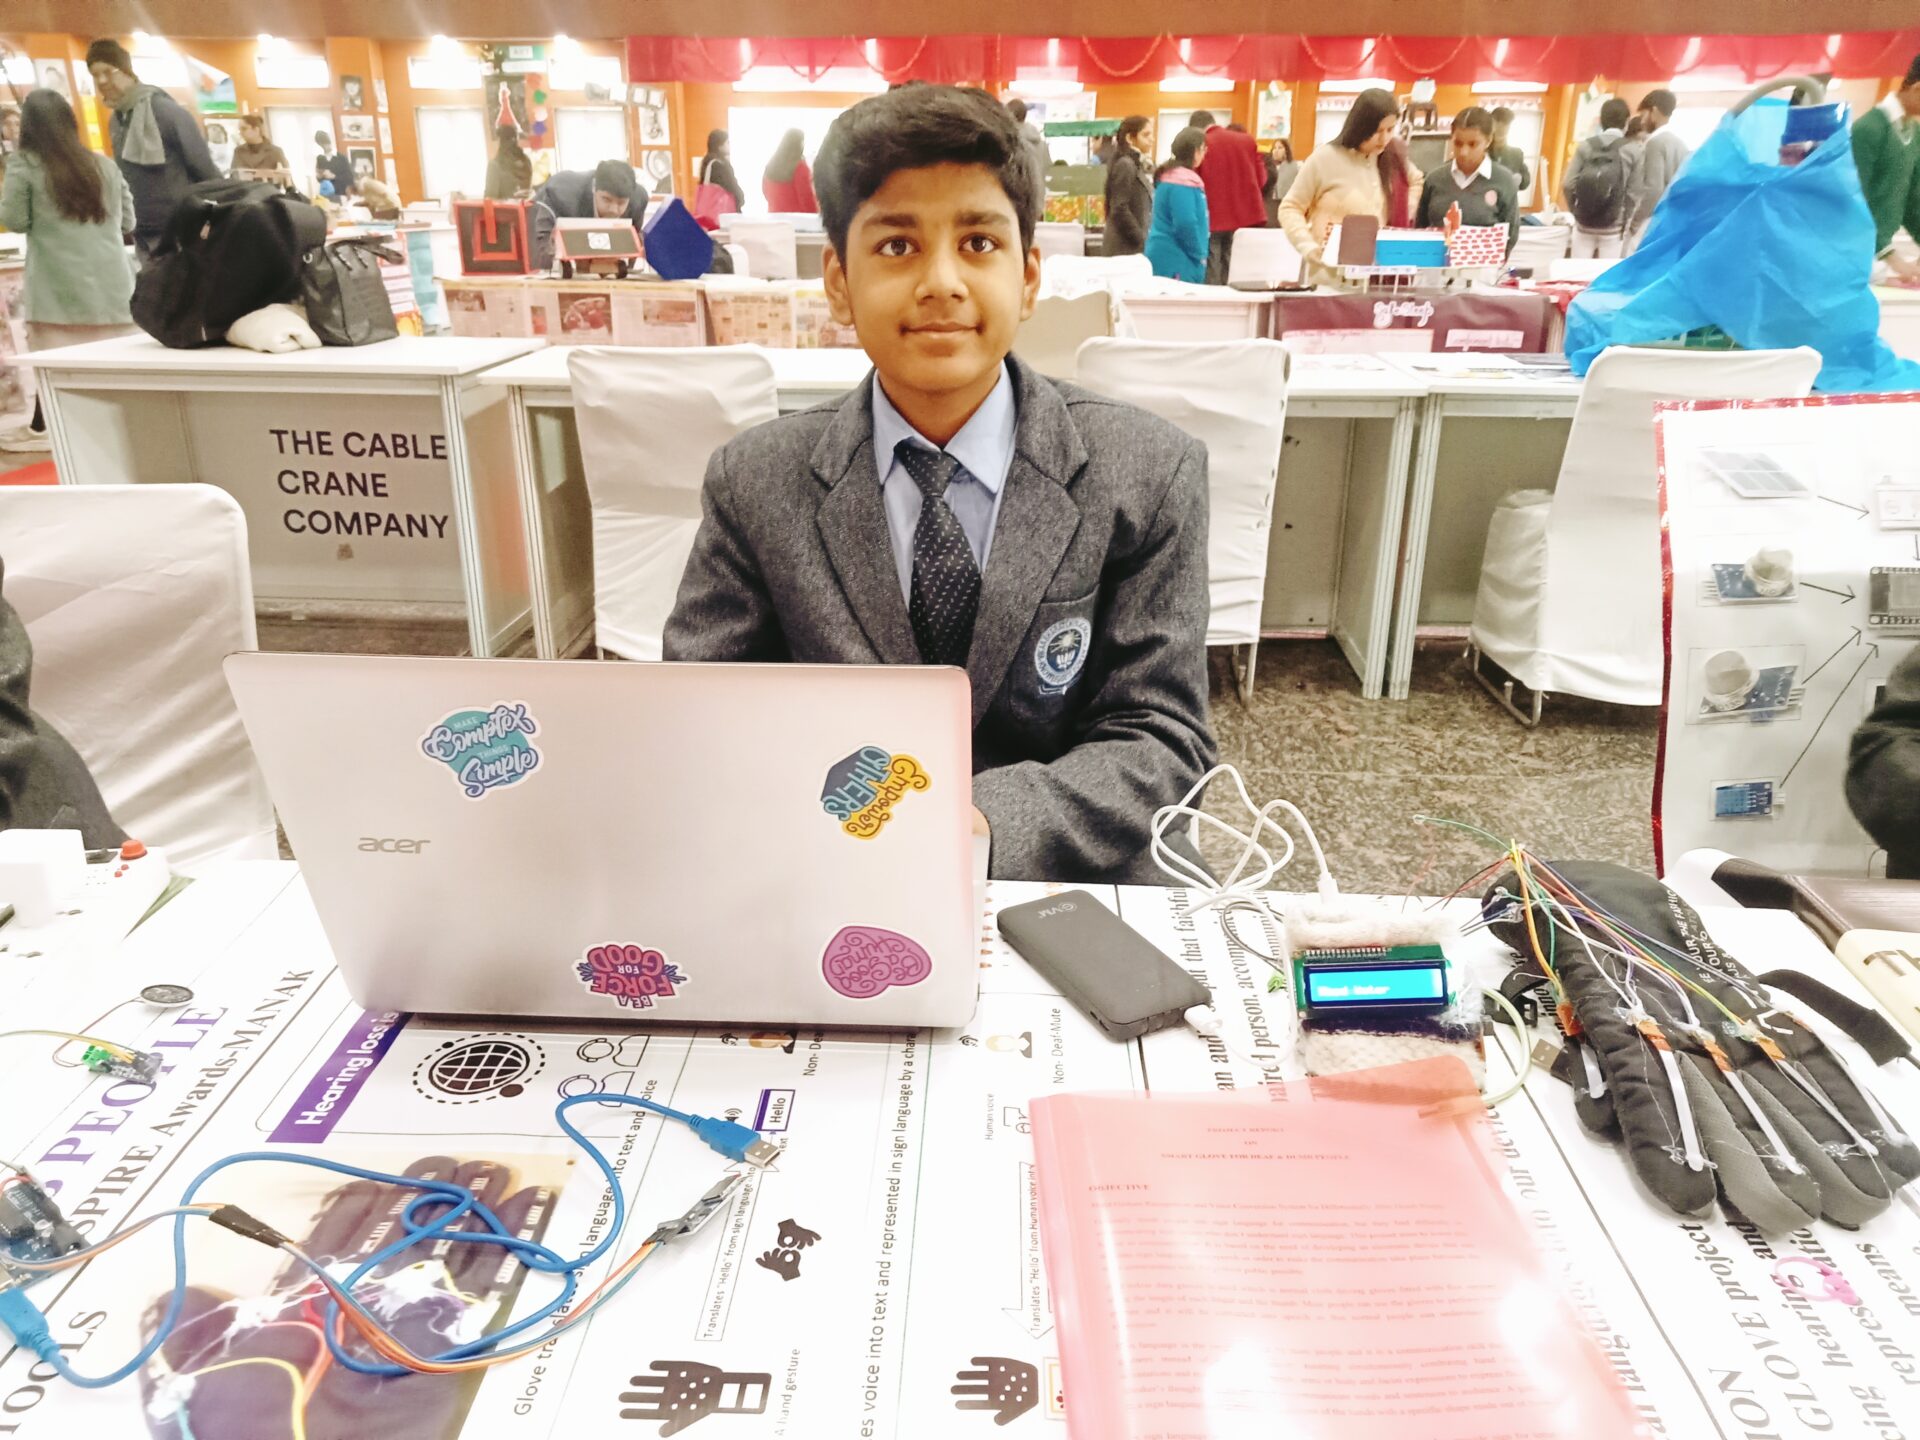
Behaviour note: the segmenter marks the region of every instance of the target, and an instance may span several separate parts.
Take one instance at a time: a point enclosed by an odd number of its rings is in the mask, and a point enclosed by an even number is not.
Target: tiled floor
[[[1252,704],[1243,707],[1216,667],[1212,712],[1223,759],[1238,766],[1256,803],[1289,798],[1308,815],[1343,889],[1370,893],[1447,892],[1497,854],[1472,836],[1417,823],[1412,817],[1425,813],[1474,823],[1505,837],[1517,837],[1548,858],[1604,859],[1651,869],[1650,809],[1658,712],[1552,697],[1538,730],[1523,729],[1474,682],[1456,644],[1423,648],[1416,657],[1412,698],[1404,703],[1363,701],[1347,661],[1330,641],[1267,642],[1261,649]],[[1287,887],[1308,888],[1313,875],[1310,856],[1300,859]],[[1231,847],[1209,839],[1202,850],[1217,865]],[[1230,815],[1215,791],[1209,807]]]

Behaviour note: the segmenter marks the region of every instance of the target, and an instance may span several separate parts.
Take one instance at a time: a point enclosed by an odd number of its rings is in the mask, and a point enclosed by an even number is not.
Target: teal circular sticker
[[[1057,694],[1069,687],[1083,668],[1091,644],[1091,624],[1086,618],[1070,617],[1050,625],[1041,636],[1034,651],[1034,662],[1043,693]]]
[[[453,771],[468,799],[480,799],[491,791],[517,782],[538,768],[542,756],[528,738],[539,728],[524,704],[500,703],[488,710],[465,710],[449,716],[422,739],[421,749],[429,757],[445,764]]]

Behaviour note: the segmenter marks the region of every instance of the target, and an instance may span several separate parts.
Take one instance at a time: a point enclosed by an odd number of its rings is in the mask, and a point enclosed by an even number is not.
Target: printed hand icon
[[[632,1376],[629,1383],[635,1388],[621,1394],[621,1419],[645,1421],[663,1420],[659,1435],[669,1438],[712,1414],[761,1414],[766,1408],[771,1382],[769,1373],[725,1372],[700,1362],[656,1361],[650,1367],[651,1373]]]
[[[983,1369],[958,1371],[951,1394],[966,1397],[956,1401],[956,1410],[993,1410],[996,1425],[1003,1426],[1036,1407],[1039,1399],[1038,1370],[1031,1364],[1010,1357],[972,1357],[972,1364]]]

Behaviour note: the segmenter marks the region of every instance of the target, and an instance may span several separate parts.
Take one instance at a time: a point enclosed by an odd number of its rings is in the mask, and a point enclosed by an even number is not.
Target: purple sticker
[[[927,951],[915,941],[896,932],[871,926],[846,926],[828,943],[823,958],[823,972],[828,985],[841,995],[855,999],[872,999],[893,986],[916,985],[930,976],[933,962]]]
[[[328,1137],[359,1091],[392,1045],[409,1017],[403,1012],[368,1012],[356,1019],[269,1137],[273,1143],[319,1143]]]
[[[615,998],[621,1005],[636,1008],[652,1008],[656,999],[671,999],[686,980],[676,966],[668,963],[661,951],[630,944],[609,944],[591,948],[576,966],[579,977],[590,993]]]

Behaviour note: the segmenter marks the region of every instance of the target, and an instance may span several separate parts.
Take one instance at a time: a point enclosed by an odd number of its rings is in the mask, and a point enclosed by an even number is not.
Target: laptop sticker
[[[931,787],[931,779],[914,757],[868,745],[850,755],[830,768],[821,796],[823,808],[847,834],[863,839],[875,838],[891,816],[892,808],[909,790],[924,791]]]
[[[686,982],[678,967],[669,963],[661,951],[630,944],[608,944],[590,948],[576,967],[579,977],[590,994],[614,998],[620,1005],[637,1009],[651,1008],[657,999],[671,999]]]
[[[1090,649],[1091,625],[1087,618],[1069,617],[1053,624],[1044,631],[1035,648],[1034,661],[1043,694],[1054,695],[1064,692],[1080,674]]]
[[[514,784],[535,770],[541,762],[541,755],[528,738],[539,729],[524,703],[498,703],[489,710],[463,710],[447,717],[421,740],[422,753],[450,767],[468,798],[477,800],[497,789]]]
[[[932,958],[922,946],[903,934],[872,926],[848,926],[840,930],[827,945],[823,958],[823,971],[827,984],[840,995],[854,999],[873,999],[894,986],[916,985],[931,976]]]

